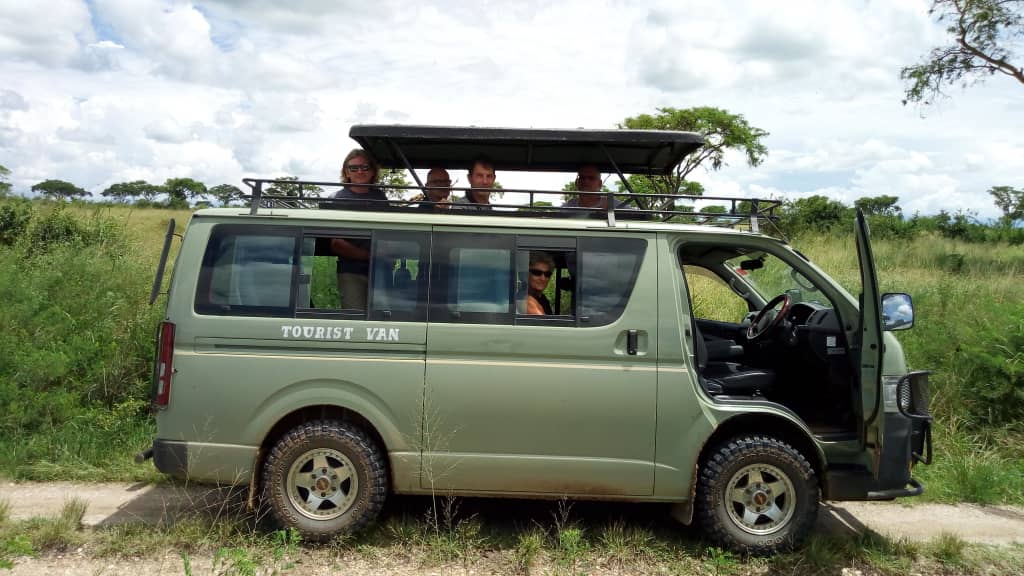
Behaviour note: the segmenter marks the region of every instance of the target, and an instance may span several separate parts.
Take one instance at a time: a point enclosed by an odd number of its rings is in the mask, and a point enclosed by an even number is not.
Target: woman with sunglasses
[[[551,305],[544,292],[550,282],[554,269],[554,262],[551,256],[545,252],[534,251],[530,253],[529,266],[528,292],[526,300],[526,313],[533,315],[549,315],[553,314]]]
[[[376,182],[379,170],[376,161],[367,151],[360,149],[352,149],[344,159],[341,170],[341,182],[346,185],[331,198],[341,201],[324,205],[324,207],[352,210],[385,210],[389,207],[386,196],[382,190],[371,185]],[[337,264],[337,273],[342,309],[366,309],[370,252],[370,239],[351,239],[335,238],[331,240],[331,250],[339,256]]]

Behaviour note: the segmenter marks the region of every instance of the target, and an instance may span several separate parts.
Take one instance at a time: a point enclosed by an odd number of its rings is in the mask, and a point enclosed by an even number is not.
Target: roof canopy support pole
[[[628,181],[622,172],[612,155],[603,144],[600,144],[600,148],[619,177],[628,193],[632,196],[634,193]],[[606,194],[607,211],[607,215],[609,227],[616,227],[614,210],[615,200],[611,190]]]
[[[257,180],[253,189],[253,194],[251,202],[250,211],[250,215],[256,215],[258,212],[258,208],[261,201],[262,193],[262,181]]]
[[[400,158],[418,186],[422,189],[423,185],[411,164],[399,146],[392,140],[388,140],[388,143],[396,155]]]

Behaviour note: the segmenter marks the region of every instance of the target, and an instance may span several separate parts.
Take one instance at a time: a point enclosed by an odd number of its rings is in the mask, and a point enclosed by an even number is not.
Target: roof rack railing
[[[606,219],[609,227],[616,227],[616,219],[635,219],[673,221],[684,219],[688,223],[706,224],[734,227],[747,224],[751,232],[760,233],[760,222],[765,221],[781,234],[775,224],[779,217],[777,212],[782,205],[782,200],[699,195],[681,195],[622,192],[586,192],[504,188],[500,189],[477,189],[466,187],[443,187],[453,192],[479,191],[522,194],[529,195],[526,204],[491,203],[492,211],[466,210],[457,209],[462,205],[452,203],[452,213],[479,216],[506,216],[577,217],[584,215]],[[384,200],[366,199],[352,200],[334,198],[330,188],[340,189],[347,184],[332,182],[247,178],[242,181],[253,193],[242,198],[249,201],[249,214],[256,215],[260,209],[295,208],[365,209],[379,204],[382,210],[391,210],[416,207],[430,200],[398,198]],[[606,207],[602,208],[540,204],[541,198],[554,196],[560,198],[566,195],[587,196],[607,196]],[[432,188],[428,186],[369,184],[365,187],[389,191],[411,191],[422,195]],[[693,204],[698,202],[724,206],[726,212],[703,212],[695,210]],[[267,194],[265,190],[274,185],[287,185],[296,191],[295,195]],[[328,194],[323,196],[310,194],[310,187],[319,188]]]

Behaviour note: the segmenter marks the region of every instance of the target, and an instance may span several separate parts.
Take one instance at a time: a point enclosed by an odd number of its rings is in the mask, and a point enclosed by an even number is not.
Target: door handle
[[[631,330],[627,330],[627,355],[637,355],[638,349],[638,330],[634,329],[629,329]]]

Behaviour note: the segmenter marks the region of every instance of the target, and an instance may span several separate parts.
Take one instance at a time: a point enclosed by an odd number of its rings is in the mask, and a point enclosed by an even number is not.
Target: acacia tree
[[[274,183],[263,192],[269,195],[290,196],[319,197],[323,190],[321,187],[310,184],[298,183],[298,177],[292,176],[283,176],[276,179],[278,182]]]
[[[651,176],[634,175],[629,178],[630,185],[637,194],[651,193],[673,195],[701,195],[704,189],[699,183],[687,181],[687,177],[699,167],[716,171],[726,165],[725,156],[728,151],[742,152],[749,166],[759,166],[767,154],[767,147],[761,142],[769,133],[753,126],[741,115],[713,107],[698,107],[682,109],[668,107],[658,109],[655,115],[644,114],[624,119],[618,128],[688,131],[700,134],[704,139],[704,145],[689,155],[677,166],[672,174]],[[649,209],[672,210],[676,207],[674,199],[668,198],[660,201],[640,202],[642,208]]]
[[[71,198],[89,196],[89,192],[69,182],[55,179],[50,179],[36,184],[31,187],[32,191],[43,195],[50,198],[73,199]]]
[[[946,31],[951,36],[948,44],[933,48],[924,62],[901,69],[901,79],[910,82],[905,94],[904,104],[911,102],[929,105],[938,97],[944,96],[943,87],[960,83],[964,86],[976,83],[996,74],[1008,76],[1024,85],[1024,72],[1014,51],[1014,45],[1024,34],[1022,15],[1024,11],[1024,0],[934,0],[928,13],[947,25]]]
[[[4,166],[0,164],[0,198],[6,197],[10,192],[11,188],[11,184],[7,181],[11,171]]]
[[[854,201],[854,207],[863,211],[865,215],[880,216],[897,216],[902,214],[902,208],[897,205],[898,197],[889,195],[881,195],[874,197],[862,197]]]
[[[242,198],[245,194],[241,189],[233,185],[227,184],[220,184],[209,189],[208,193],[215,198],[223,206],[229,206],[234,200]]]
[[[135,198],[140,197],[150,200],[163,191],[159,185],[151,184],[143,180],[136,181],[116,183],[104,190],[101,194],[102,196],[112,198],[122,202],[127,202]]]
[[[207,193],[207,188],[203,183],[190,178],[168,178],[162,186],[164,192],[168,195],[168,205],[172,207],[187,207],[189,199],[202,199]]]
[[[1007,186],[994,186],[987,191],[993,196],[996,205],[1003,213],[1001,220],[1006,226],[1012,226],[1015,221],[1020,220],[1024,220],[1024,189],[1018,189]]]

